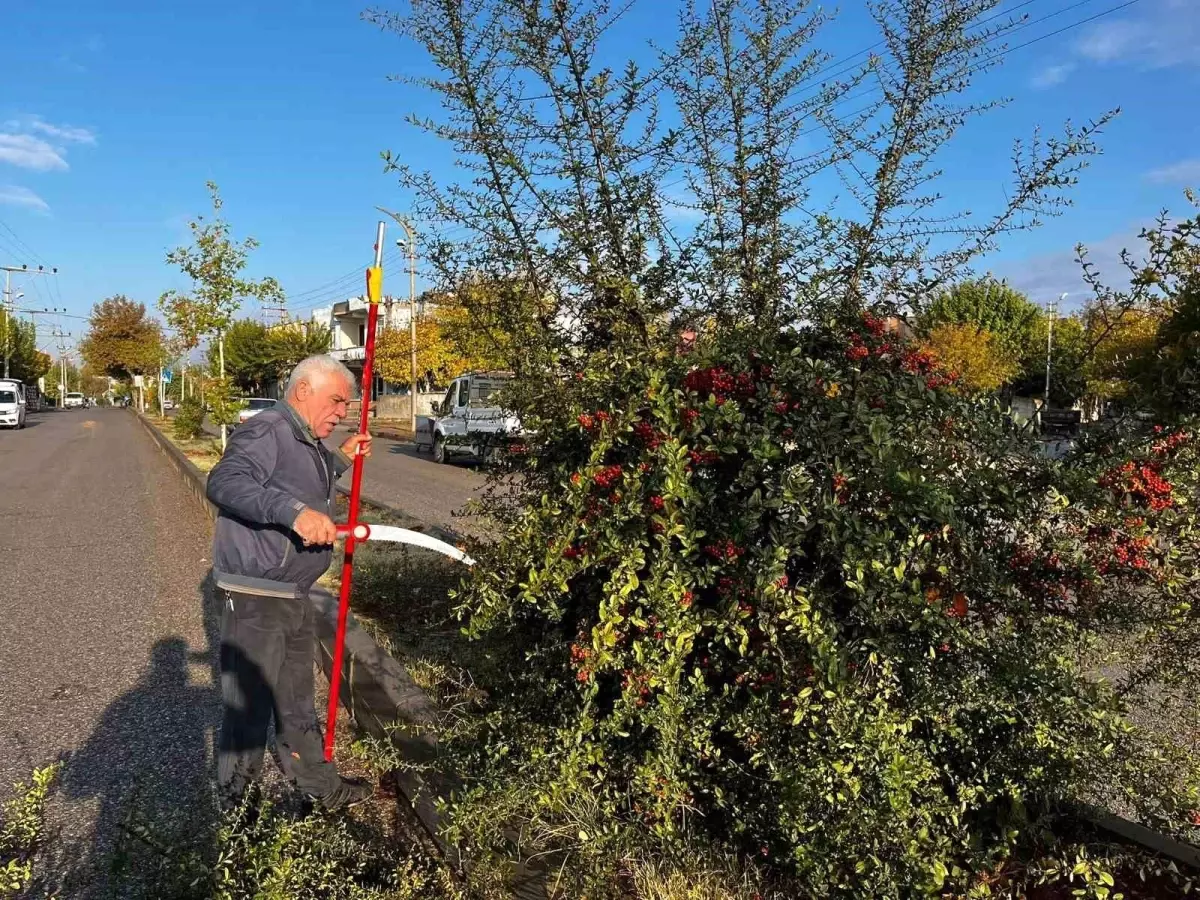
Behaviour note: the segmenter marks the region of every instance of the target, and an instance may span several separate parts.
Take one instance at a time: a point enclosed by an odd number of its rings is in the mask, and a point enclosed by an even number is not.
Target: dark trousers
[[[274,717],[277,749],[285,773],[302,792],[318,797],[326,795],[339,781],[334,766],[324,760],[322,735],[314,710],[313,659],[314,636],[312,603],[307,599],[284,599],[217,590],[217,596],[222,604],[222,627],[220,651],[221,681],[224,711],[218,742],[218,788],[223,803],[234,804],[261,774],[269,724]]]

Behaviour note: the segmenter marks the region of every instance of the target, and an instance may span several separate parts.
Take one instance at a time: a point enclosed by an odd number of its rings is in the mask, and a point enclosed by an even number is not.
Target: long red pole
[[[343,664],[345,636],[353,574],[353,560],[356,544],[354,534],[358,519],[364,458],[356,453],[353,463],[339,601],[338,617],[333,652],[325,736],[324,753],[326,761],[332,761]],[[382,285],[382,257],[385,226],[381,221],[377,227],[374,266],[366,272],[368,308],[368,318],[361,391],[359,434],[367,434],[369,407],[373,383],[373,364],[378,311]]]

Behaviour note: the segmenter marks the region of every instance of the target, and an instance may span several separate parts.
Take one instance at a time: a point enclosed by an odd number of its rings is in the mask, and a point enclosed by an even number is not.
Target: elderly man
[[[313,663],[314,629],[309,589],[329,566],[336,533],[333,515],[338,477],[350,466],[353,454],[370,455],[370,436],[354,435],[341,445],[341,451],[329,451],[322,443],[346,415],[354,380],[348,368],[324,354],[303,360],[290,375],[284,402],[249,419],[233,433],[225,453],[208,477],[207,496],[220,510],[214,537],[213,576],[222,608],[220,660],[224,714],[218,744],[218,788],[223,806],[234,808],[260,776],[270,720],[275,720],[277,748],[284,771],[302,792],[327,809],[342,808],[371,796],[369,784],[341,777],[323,757],[322,735],[314,710]]]

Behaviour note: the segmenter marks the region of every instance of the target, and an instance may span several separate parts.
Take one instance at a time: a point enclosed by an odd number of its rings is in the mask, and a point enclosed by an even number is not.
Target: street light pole
[[[410,379],[411,383],[410,394],[410,426],[415,442],[416,436],[417,398],[417,346],[415,280],[415,232],[406,218],[381,207],[376,208],[392,217],[404,230],[406,235],[409,264],[410,296],[409,308],[410,316]]]

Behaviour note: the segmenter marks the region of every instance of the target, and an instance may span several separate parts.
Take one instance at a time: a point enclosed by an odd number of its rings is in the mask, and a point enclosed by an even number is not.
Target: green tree
[[[1053,337],[1050,358],[1050,400],[1052,406],[1068,408],[1089,396],[1088,373],[1088,362],[1095,350],[1081,315],[1061,316],[1053,321]],[[1030,336],[1030,343],[1020,362],[1020,372],[1013,384],[1013,390],[1023,396],[1042,397],[1045,389],[1048,332],[1051,327],[1049,317],[1040,315]]]
[[[270,380],[283,380],[294,366],[309,356],[328,352],[330,341],[328,332],[307,327],[305,323],[289,323],[268,327],[255,320],[245,319],[234,322],[225,334],[225,352],[226,374],[236,388],[245,394],[261,395]],[[216,347],[209,347],[208,358],[210,375],[219,375],[219,361]]]
[[[273,378],[283,381],[298,363],[311,356],[328,353],[331,345],[331,335],[327,330],[313,327],[311,322],[289,322],[269,328],[267,333]]]
[[[93,370],[125,381],[137,374],[146,374],[157,370],[164,352],[162,331],[158,323],[149,317],[145,306],[122,295],[115,295],[93,306],[87,332],[80,344],[80,349],[84,359]]]
[[[168,252],[167,262],[175,266],[193,282],[191,292],[166,291],[159,299],[159,306],[172,330],[180,337],[186,350],[196,347],[204,337],[215,336],[219,360],[225,332],[229,329],[238,310],[246,299],[253,298],[264,304],[278,305],[283,302],[283,290],[274,278],[248,279],[243,275],[250,254],[259,244],[252,236],[239,241],[233,238],[231,224],[221,216],[223,202],[216,184],[208,181],[207,186],[211,198],[212,216],[208,221],[201,215],[188,224],[192,234],[192,244]],[[216,420],[224,427],[232,422],[232,413],[223,412]],[[219,391],[220,396],[230,395],[233,389],[226,384]]]
[[[917,322],[919,330],[928,332],[941,325],[970,324],[978,326],[994,336],[997,349],[1014,361],[1026,355],[1034,341],[1042,311],[1023,294],[1005,283],[988,278],[960,282],[939,294],[919,316]]]
[[[48,370],[49,358],[36,349],[36,329],[34,323],[21,321],[13,316],[0,316],[0,354],[7,349],[9,377],[31,385]],[[4,364],[0,361],[0,373]]]
[[[225,373],[232,383],[245,394],[260,395],[263,385],[274,373],[273,351],[266,326],[254,319],[244,319],[233,322],[224,333]],[[210,346],[208,353],[209,370],[211,375],[219,375],[219,359],[217,346]]]

